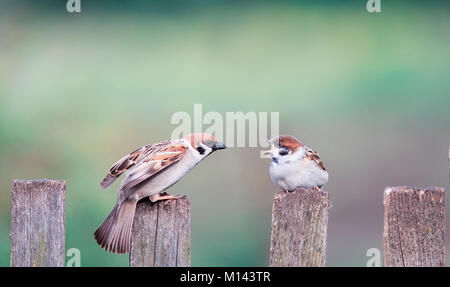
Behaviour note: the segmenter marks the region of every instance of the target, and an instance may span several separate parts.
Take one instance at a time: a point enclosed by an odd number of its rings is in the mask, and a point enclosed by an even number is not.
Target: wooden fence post
[[[190,253],[191,245],[190,222],[190,202],[185,198],[182,199],[152,203],[147,198],[138,202],[132,230],[130,258],[130,266],[135,267],[147,266],[170,267],[189,267],[191,263]]]
[[[284,267],[307,266],[325,266],[326,258],[327,231],[329,208],[330,208],[329,195],[327,192],[298,188],[291,192],[287,192],[281,191],[275,195],[273,204],[270,255],[270,266]]]
[[[63,267],[65,264],[65,205],[66,185],[65,181],[46,179],[42,180],[14,180],[12,186],[11,239],[11,252],[10,265],[14,267],[48,266],[55,267]]]
[[[383,235],[384,253],[384,264],[386,267],[397,266],[445,266],[445,243],[444,239],[445,231],[445,189],[437,187],[431,187],[426,189],[422,189],[411,187],[401,186],[399,187],[387,187],[384,192],[384,231]]]

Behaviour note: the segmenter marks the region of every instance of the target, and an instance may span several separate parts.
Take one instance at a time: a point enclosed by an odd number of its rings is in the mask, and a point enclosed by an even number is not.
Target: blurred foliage
[[[186,111],[192,115],[194,103],[202,103],[204,112],[251,111],[279,111],[281,133],[295,135],[320,153],[330,172],[329,190],[333,204],[329,224],[328,265],[365,265],[367,248],[381,247],[382,219],[382,192],[385,186],[402,184],[448,186],[446,150],[450,141],[450,81],[450,28],[448,4],[382,1],[382,13],[370,14],[365,11],[365,1],[301,1],[82,1],[82,14],[65,13],[65,1],[0,1],[0,266],[9,266],[10,186],[13,179],[54,178],[67,180],[67,248],[77,247],[81,250],[83,266],[106,266],[127,265],[128,256],[107,254],[97,246],[92,234],[114,206],[116,184],[107,191],[100,191],[99,183],[109,167],[123,155],[143,145],[169,138],[174,126],[169,123],[175,111]],[[259,148],[234,148],[216,154],[207,159],[169,191],[174,194],[187,194],[192,202],[192,262],[194,266],[262,266],[267,265],[272,198],[277,189],[268,178],[268,163],[259,158]]]

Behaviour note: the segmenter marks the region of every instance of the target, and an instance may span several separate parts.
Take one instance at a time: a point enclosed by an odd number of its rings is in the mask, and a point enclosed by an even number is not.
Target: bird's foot
[[[166,200],[165,201],[164,205],[166,205],[173,200],[176,200],[186,198],[186,195],[180,195],[174,196],[170,195],[166,195],[162,200]]]
[[[170,195],[166,193],[163,193],[159,194],[155,194],[149,197],[152,202],[162,201],[162,200],[166,201],[165,204],[173,200],[185,198],[187,196],[183,195],[178,195],[176,196]]]

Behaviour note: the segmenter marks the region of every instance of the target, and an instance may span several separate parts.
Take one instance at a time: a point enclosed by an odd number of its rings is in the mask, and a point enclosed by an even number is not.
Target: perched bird
[[[269,168],[271,180],[282,189],[286,191],[291,191],[298,187],[319,189],[328,181],[328,173],[318,154],[314,151],[304,145],[294,137],[290,136],[278,136],[268,140],[271,145],[271,150],[262,152],[264,155],[272,159]]]
[[[216,140],[212,135],[199,133],[189,135],[181,139],[169,140],[145,146],[125,156],[112,166],[100,185],[104,189],[111,185],[122,173],[126,171],[126,176],[121,183],[118,193],[117,203],[110,214],[99,228],[95,231],[94,235],[97,242],[105,250],[116,253],[125,253],[130,251],[130,241],[132,225],[137,202],[141,199],[149,197],[152,202],[182,198],[184,196],[173,196],[163,192],[177,182],[203,159],[214,151],[227,148],[224,144]]]

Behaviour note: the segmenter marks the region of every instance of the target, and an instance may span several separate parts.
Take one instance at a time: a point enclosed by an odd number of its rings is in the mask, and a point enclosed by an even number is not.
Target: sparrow
[[[203,133],[189,134],[185,138],[164,141],[144,146],[123,157],[111,167],[107,175],[100,184],[102,189],[109,187],[125,171],[125,177],[121,183],[118,192],[118,197],[116,205],[101,226],[95,231],[94,236],[98,244],[106,250],[115,253],[130,253],[130,244],[132,226],[137,202],[144,198],[149,197],[152,202],[164,200],[176,200],[185,196],[174,196],[168,194],[164,191],[176,183],[202,160],[216,150],[226,149],[225,145],[217,140],[211,135]]]
[[[271,179],[275,184],[285,191],[292,191],[298,187],[311,188],[318,191],[328,180],[328,173],[318,154],[318,153],[303,145],[299,140],[292,136],[284,135],[277,136],[269,140],[272,150],[264,151],[263,155],[272,159],[269,170]]]

